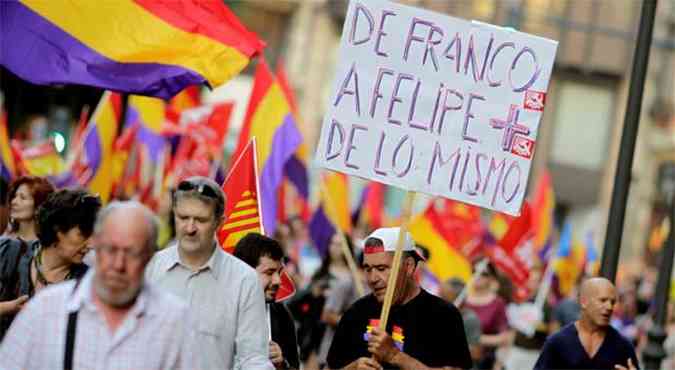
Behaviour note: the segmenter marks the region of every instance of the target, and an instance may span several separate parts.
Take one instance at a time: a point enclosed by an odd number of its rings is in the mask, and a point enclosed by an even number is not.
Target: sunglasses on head
[[[196,183],[189,180],[183,180],[178,184],[177,190],[182,191],[194,191],[202,195],[215,199],[219,198],[217,191],[207,184],[203,182]]]
[[[84,204],[91,203],[100,205],[101,204],[101,200],[99,196],[86,193],[81,195],[80,194],[78,201],[79,204]]]

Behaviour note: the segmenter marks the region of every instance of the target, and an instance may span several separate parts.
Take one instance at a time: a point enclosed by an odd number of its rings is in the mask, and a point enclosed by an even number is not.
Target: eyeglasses
[[[190,180],[182,180],[177,187],[177,190],[182,191],[195,191],[204,196],[209,197],[215,199],[219,199],[221,198],[220,194],[207,183],[203,182],[194,182]]]
[[[115,257],[121,253],[125,260],[130,260],[136,262],[140,261],[147,255],[147,251],[145,248],[140,251],[122,248],[117,247],[109,245],[100,245],[95,247],[95,250],[102,255],[110,257]]]

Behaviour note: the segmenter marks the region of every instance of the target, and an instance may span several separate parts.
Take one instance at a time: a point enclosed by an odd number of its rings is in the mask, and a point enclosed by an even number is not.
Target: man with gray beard
[[[17,316],[0,347],[0,368],[8,370],[56,369],[61,368],[72,370],[101,368],[110,369],[195,369],[195,338],[188,317],[187,306],[171,295],[144,283],[144,271],[155,249],[158,228],[155,216],[144,206],[135,202],[113,202],[99,213],[91,243],[96,251],[95,266],[80,280],[51,286],[41,291]]]

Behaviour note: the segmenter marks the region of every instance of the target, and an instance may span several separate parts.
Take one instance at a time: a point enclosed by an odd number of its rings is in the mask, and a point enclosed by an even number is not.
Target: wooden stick
[[[342,251],[345,256],[350,270],[353,277],[356,290],[359,297],[362,297],[365,293],[362,280],[359,276],[356,263],[353,257],[352,253],[349,249],[349,246],[344,233],[338,230],[338,234],[340,235],[340,242]]]
[[[396,284],[401,263],[404,242],[411,216],[413,201],[414,203],[415,192],[407,191],[402,212],[402,223],[399,230],[399,234],[393,261],[389,276],[384,300],[379,323],[379,328],[385,332],[389,314],[396,288]]]
[[[326,187],[322,177],[319,181],[320,189],[324,203],[327,209],[325,210],[328,215],[329,220],[335,229],[340,238],[341,249],[346,260],[354,281],[355,287],[359,296],[363,296],[365,292],[361,278],[359,276],[355,260],[347,242],[345,235],[336,223],[336,215],[333,208],[333,202],[331,201],[329,193],[326,188]]]
[[[469,279],[460,293],[455,299],[453,303],[457,308],[463,303],[466,298],[468,290],[472,284],[475,279],[487,269],[488,262],[489,262],[488,258],[484,258],[476,264],[475,271]]]
[[[553,276],[555,272],[554,267],[555,264],[553,260],[550,260],[545,270],[540,284],[538,290],[535,300],[535,304],[543,313],[543,308],[546,302],[552,283]],[[557,245],[551,252],[551,258],[557,255]]]

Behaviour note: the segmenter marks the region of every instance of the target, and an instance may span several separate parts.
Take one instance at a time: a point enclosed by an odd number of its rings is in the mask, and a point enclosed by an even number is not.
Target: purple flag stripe
[[[331,240],[336,231],[323,210],[323,205],[320,205],[313,214],[308,226],[310,237],[322,257],[325,257],[328,252]]]
[[[352,212],[351,217],[352,225],[357,225],[362,211],[363,213],[370,186],[368,185],[363,188],[363,189],[360,196],[358,204],[355,210]]]
[[[277,220],[277,191],[283,176],[283,171],[285,164],[297,149],[303,140],[300,132],[299,132],[291,114],[289,112],[284,119],[283,124],[278,127],[274,134],[272,141],[272,147],[267,161],[261,165],[260,182],[260,190],[262,205],[263,220],[265,232],[270,235],[275,231]]]
[[[84,144],[83,153],[81,153],[83,160],[87,166],[93,173],[97,172],[102,160],[102,141],[95,122],[93,122],[90,128],[87,133]]]
[[[290,182],[294,185],[298,192],[300,196],[307,200],[309,197],[307,169],[304,163],[294,154],[287,162],[285,166],[284,171],[286,175]]]
[[[95,51],[24,5],[17,1],[0,1],[0,13],[2,17],[0,28],[3,40],[11,40],[11,47],[9,42],[2,43],[0,53],[0,63],[21,78],[35,84],[43,85],[72,83],[137,94],[156,96],[167,100],[188,85],[206,83],[205,79],[197,73],[184,67],[153,63],[121,63],[106,57]]]
[[[160,134],[155,132],[149,128],[142,122],[141,117],[137,109],[129,105],[127,109],[127,115],[126,122],[131,125],[136,124],[140,125],[137,134],[136,132],[136,137],[139,142],[145,145],[152,161],[157,163],[166,142],[166,139]]]
[[[69,187],[82,186],[78,182],[77,178],[74,175],[71,170],[68,169],[61,173],[54,175],[47,176],[47,179],[57,188],[64,188]]]
[[[4,179],[8,183],[12,181],[11,174],[9,170],[4,164],[5,163],[0,163],[0,177]]]

